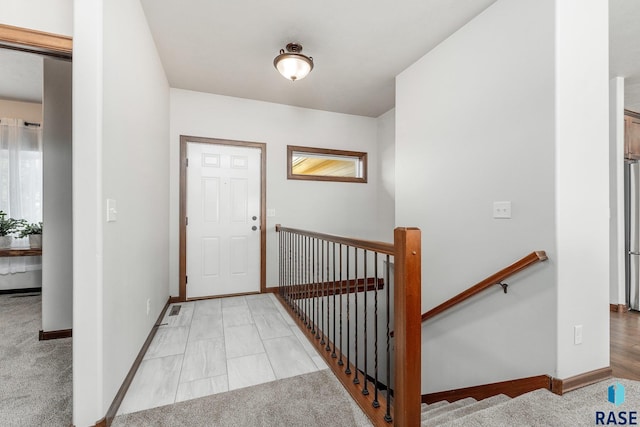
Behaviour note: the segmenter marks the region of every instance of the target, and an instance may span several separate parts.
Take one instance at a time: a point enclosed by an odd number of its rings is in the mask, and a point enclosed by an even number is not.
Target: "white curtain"
[[[27,123],[20,119],[8,118],[0,118],[0,210],[6,213],[8,217],[25,220],[29,223],[36,223],[42,221],[42,167],[42,127]],[[10,257],[0,259],[0,275],[36,270],[41,269],[41,257]],[[12,247],[28,247],[28,238],[13,240]]]

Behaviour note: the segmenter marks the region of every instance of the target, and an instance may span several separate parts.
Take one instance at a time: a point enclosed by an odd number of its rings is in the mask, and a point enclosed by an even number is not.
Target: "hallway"
[[[325,369],[326,365],[272,293],[252,295],[171,304],[118,411],[120,415],[246,387]],[[172,307],[181,306],[178,315],[171,315]]]

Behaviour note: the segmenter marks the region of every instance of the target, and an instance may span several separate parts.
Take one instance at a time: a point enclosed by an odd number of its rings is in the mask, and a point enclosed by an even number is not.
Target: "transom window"
[[[287,179],[329,181],[352,182],[367,183],[367,153],[363,152],[296,146],[287,146]]]

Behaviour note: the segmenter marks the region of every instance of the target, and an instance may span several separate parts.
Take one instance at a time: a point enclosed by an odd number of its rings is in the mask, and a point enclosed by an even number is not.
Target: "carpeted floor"
[[[0,295],[0,423],[3,427],[26,426],[40,426],[65,427],[72,424],[72,338],[44,341],[38,341],[38,332],[41,328],[41,294],[15,294],[13,295]]]
[[[346,391],[329,370],[316,372],[273,382],[227,392],[116,417],[112,425],[114,427],[130,426],[141,427],[149,426],[230,427],[250,426],[261,427],[320,427],[331,426],[360,427],[371,426],[369,420],[348,395]]]
[[[499,427],[509,427],[518,426],[537,427],[548,426],[559,427],[592,426],[596,425],[596,412],[601,411],[605,413],[604,417],[605,423],[609,416],[609,412],[613,411],[616,415],[623,411],[640,411],[640,382],[623,379],[611,379],[559,396],[545,390],[538,390],[498,404],[463,417],[443,423],[423,421],[423,425],[430,426]],[[618,381],[626,387],[625,402],[617,407],[613,404],[608,402],[608,387]]]

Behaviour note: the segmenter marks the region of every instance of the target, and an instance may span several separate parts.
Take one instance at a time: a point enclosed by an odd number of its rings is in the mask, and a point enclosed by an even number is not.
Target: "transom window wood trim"
[[[367,152],[362,152],[287,145],[287,179],[297,180],[332,181],[344,182],[367,183]]]

